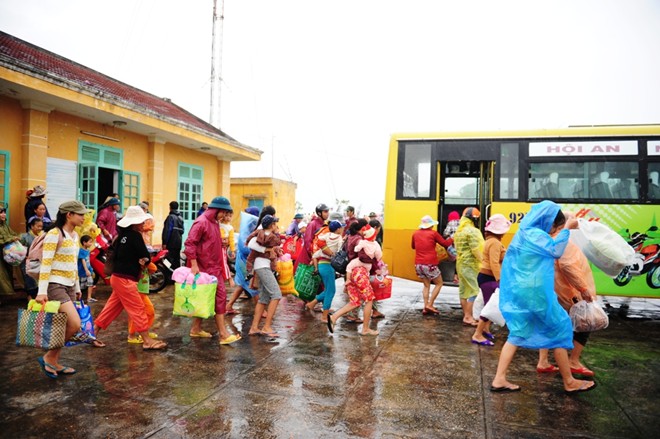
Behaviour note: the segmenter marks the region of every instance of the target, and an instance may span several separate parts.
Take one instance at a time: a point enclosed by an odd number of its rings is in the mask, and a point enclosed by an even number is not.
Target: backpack
[[[43,243],[48,233],[43,233],[35,238],[29,249],[26,259],[26,274],[38,281],[40,272],[41,264],[43,256]],[[58,242],[55,253],[57,253],[61,246],[63,241],[63,231],[58,227]]]

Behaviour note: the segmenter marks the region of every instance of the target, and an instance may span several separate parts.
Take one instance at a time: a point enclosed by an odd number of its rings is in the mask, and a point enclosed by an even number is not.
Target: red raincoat
[[[184,253],[187,259],[187,265],[190,266],[191,260],[196,259],[200,271],[215,276],[219,279],[224,279],[224,268],[225,264],[223,248],[219,224],[216,218],[218,210],[209,208],[200,216],[196,219],[191,227],[184,245],[185,247]]]

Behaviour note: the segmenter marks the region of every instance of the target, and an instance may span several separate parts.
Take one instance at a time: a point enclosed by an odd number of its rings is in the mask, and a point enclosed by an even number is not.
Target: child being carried
[[[283,254],[281,247],[281,238],[277,230],[277,223],[279,219],[270,215],[265,215],[262,220],[261,227],[247,237],[246,244],[251,250],[246,261],[246,279],[250,281],[250,288],[255,289],[258,287],[258,281],[254,274],[254,263],[257,258],[266,258],[270,260],[270,267],[277,279],[279,274],[276,270],[278,257]],[[258,247],[263,248],[263,252],[256,249],[249,243],[254,239]]]

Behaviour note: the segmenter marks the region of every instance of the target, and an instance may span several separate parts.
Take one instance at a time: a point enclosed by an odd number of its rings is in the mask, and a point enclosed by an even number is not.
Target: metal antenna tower
[[[222,70],[222,46],[224,15],[224,0],[221,0],[220,13],[218,17],[217,0],[213,0],[213,15],[212,38],[211,75],[210,108],[210,112],[209,123],[220,130],[220,113]],[[219,29],[216,34],[216,27]]]

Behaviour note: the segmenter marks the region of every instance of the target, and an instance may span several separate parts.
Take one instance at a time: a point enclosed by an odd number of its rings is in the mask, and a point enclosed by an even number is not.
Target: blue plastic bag
[[[562,255],[568,242],[569,232],[565,228],[553,239],[549,233],[560,208],[557,204],[546,200],[534,206],[521,222],[520,227],[507,250],[502,266],[500,285],[500,309],[510,332],[508,341],[516,346],[534,349],[547,348],[572,348],[572,325],[567,313],[561,306],[554,291],[554,261]]]
[[[241,212],[241,217],[238,238],[238,245],[235,263],[235,278],[234,278],[236,285],[240,286],[253,297],[259,293],[255,290],[249,288],[249,283],[246,279],[246,261],[250,251],[245,242],[250,234],[255,230],[258,218],[246,212]]]
[[[93,319],[91,311],[91,308],[82,301],[78,301],[74,302],[75,306],[81,321],[81,332],[93,336],[95,336]],[[65,343],[66,347],[73,346],[79,344],[84,342],[80,340],[70,340]]]

